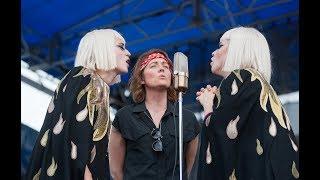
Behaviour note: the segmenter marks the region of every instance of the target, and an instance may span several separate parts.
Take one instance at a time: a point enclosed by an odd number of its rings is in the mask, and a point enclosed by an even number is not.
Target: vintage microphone
[[[180,52],[176,52],[174,55],[174,87],[179,93],[179,157],[180,171],[179,169],[180,180],[182,180],[183,174],[182,175],[183,166],[182,168],[183,162],[183,131],[182,112],[182,93],[184,93],[188,88],[188,79],[189,75],[188,70],[188,57],[184,55],[184,54]]]

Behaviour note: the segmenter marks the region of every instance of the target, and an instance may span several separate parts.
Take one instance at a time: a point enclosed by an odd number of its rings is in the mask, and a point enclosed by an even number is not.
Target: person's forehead
[[[116,36],[115,41],[117,44],[123,43],[121,44],[125,44],[124,40],[122,38],[117,37]]]
[[[161,58],[154,58],[156,59],[152,59],[149,63],[149,64],[157,62],[160,63],[168,63],[165,59]]]
[[[229,41],[226,39],[220,39],[220,43],[227,43]]]

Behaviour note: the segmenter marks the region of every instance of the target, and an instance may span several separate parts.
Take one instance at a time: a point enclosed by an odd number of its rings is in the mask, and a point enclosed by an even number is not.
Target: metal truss
[[[36,45],[31,45],[26,42],[23,35],[25,33],[30,33],[44,37],[39,33],[27,27],[23,27],[23,32],[21,36],[21,59],[32,59],[31,69],[35,70],[37,69],[48,70],[53,68],[63,74],[68,70],[68,65],[74,61],[75,51],[74,49],[68,49],[66,45],[64,45],[82,36],[89,30],[72,33],[76,29],[108,14],[115,11],[119,10],[130,3],[134,2],[136,4],[132,10],[128,14],[128,16],[122,16],[120,20],[117,20],[105,25],[96,28],[118,28],[127,25],[132,25],[142,34],[142,38],[130,41],[127,42],[128,46],[137,46],[146,41],[153,40],[191,30],[195,28],[199,29],[203,33],[200,37],[171,43],[164,45],[158,47],[166,49],[187,43],[209,38],[215,38],[229,27],[238,25],[235,18],[246,14],[250,15],[264,9],[290,2],[290,0],[282,0],[269,3],[258,6],[255,6],[256,0],[252,0],[248,7],[244,7],[239,0],[236,2],[240,8],[240,12],[233,12],[231,11],[227,0],[221,0],[209,1],[226,12],[226,15],[222,16],[217,15],[213,10],[206,6],[204,2],[199,0],[192,0],[184,1],[178,5],[173,4],[170,0],[162,0],[169,6],[154,10],[138,15],[133,15],[135,11],[139,9],[144,2],[144,0],[124,0],[94,15],[86,18],[58,32],[52,37]],[[149,35],[139,24],[140,21],[163,14],[173,12],[176,14],[167,23],[163,32],[153,35]],[[244,25],[252,26],[270,23],[279,20],[298,16],[298,10],[296,11],[263,20],[261,20],[255,17],[255,21],[249,24],[241,24]],[[172,24],[180,18],[186,18],[191,22],[186,26],[175,29],[171,28]],[[187,8],[192,8],[193,12],[192,16],[184,14],[184,10]],[[218,24],[222,25],[226,28],[216,28]]]

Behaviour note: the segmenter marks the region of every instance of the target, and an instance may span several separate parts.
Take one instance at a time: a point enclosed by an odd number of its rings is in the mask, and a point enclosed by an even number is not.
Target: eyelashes
[[[117,45],[121,50],[125,50],[124,46],[118,45]]]

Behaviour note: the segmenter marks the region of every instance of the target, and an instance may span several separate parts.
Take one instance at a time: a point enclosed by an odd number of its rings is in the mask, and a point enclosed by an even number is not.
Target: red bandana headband
[[[167,62],[170,66],[171,68],[172,64],[162,53],[156,52],[154,53],[153,53],[149,55],[145,58],[144,59],[141,64],[140,66],[140,70],[142,70],[148,65],[150,61],[157,58],[161,58],[167,61]]]

